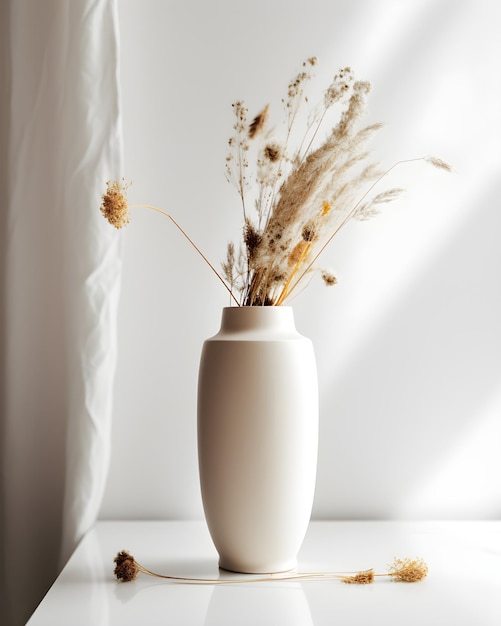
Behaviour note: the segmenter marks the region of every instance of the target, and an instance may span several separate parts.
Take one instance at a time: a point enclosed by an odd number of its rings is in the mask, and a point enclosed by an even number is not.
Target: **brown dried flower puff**
[[[128,202],[126,196],[128,185],[123,182],[113,181],[114,182],[107,181],[107,189],[105,193],[102,197],[102,203],[100,209],[102,213],[111,225],[120,230],[130,222],[129,217]]]
[[[119,581],[125,582],[129,582],[136,579],[139,569],[134,557],[125,551],[121,551],[116,556],[114,560],[115,565],[114,574]]]

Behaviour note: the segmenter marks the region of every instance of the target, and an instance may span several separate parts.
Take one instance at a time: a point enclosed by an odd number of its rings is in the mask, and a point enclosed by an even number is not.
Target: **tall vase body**
[[[201,490],[207,524],[219,556],[220,568],[248,573],[278,572],[293,569],[310,520],[316,477],[318,438],[318,392],[316,362],[311,342],[296,331],[291,307],[230,307],[224,309],[219,333],[204,343],[200,364],[198,394],[198,447]]]

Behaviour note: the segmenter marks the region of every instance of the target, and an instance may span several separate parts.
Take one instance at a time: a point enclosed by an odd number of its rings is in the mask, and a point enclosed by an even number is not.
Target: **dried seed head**
[[[266,125],[269,115],[269,105],[267,105],[252,121],[249,126],[248,132],[248,136],[251,140],[257,135],[262,132]]]
[[[264,151],[264,155],[266,159],[272,163],[277,162],[281,156],[282,152],[281,148],[278,144],[274,143],[270,143],[265,146]]]
[[[343,98],[343,97],[349,90],[354,78],[351,68],[348,67],[340,69],[327,89],[324,95],[324,104],[327,109]]]
[[[411,558],[399,559],[395,558],[394,560],[388,569],[388,574],[396,580],[403,582],[418,582],[426,578],[428,571],[428,567],[422,559],[409,559]]]
[[[132,581],[138,576],[139,568],[133,556],[125,551],[121,551],[116,556],[114,560],[115,565],[114,574],[119,581],[126,582]]]
[[[252,260],[255,256],[258,248],[261,242],[261,236],[252,224],[248,221],[247,221],[244,228],[244,240],[246,247],[248,258]]]
[[[102,203],[100,208],[101,212],[111,225],[118,229],[120,229],[129,223],[129,218],[128,203],[126,195],[129,186],[122,178],[122,182],[114,181],[113,182],[107,181],[107,190],[102,197]]]
[[[338,281],[336,276],[334,274],[327,270],[322,270],[321,275],[322,279],[324,282],[326,286],[331,286],[336,285]]]
[[[355,81],[353,85],[348,107],[343,113],[336,128],[333,131],[334,135],[339,139],[349,136],[354,131],[356,121],[365,113],[366,102],[367,96],[371,89],[371,84],[367,81]]]
[[[223,274],[226,279],[230,285],[230,287],[233,287],[235,279],[234,277],[235,261],[235,247],[233,242],[229,242],[227,246],[227,254],[226,261],[222,263]]]
[[[381,204],[390,202],[395,200],[399,198],[404,192],[404,190],[400,188],[393,188],[384,191],[376,195],[372,200],[372,204]]]
[[[454,170],[453,169],[449,164],[442,160],[438,158],[432,156],[428,156],[424,158],[425,162],[426,162],[440,169],[442,169],[448,172],[452,172]]]
[[[375,578],[373,569],[368,569],[370,570],[365,570],[357,573],[357,574],[352,576],[348,576],[341,578],[342,582],[349,584],[370,584],[374,583]]]
[[[236,119],[234,126],[235,130],[239,130],[246,125],[247,115],[247,109],[245,105],[244,101],[240,100],[232,103],[232,105]]]
[[[305,224],[302,230],[302,239],[307,242],[311,242],[315,239],[316,233],[315,227],[313,223],[311,222],[307,222],[309,223]]]

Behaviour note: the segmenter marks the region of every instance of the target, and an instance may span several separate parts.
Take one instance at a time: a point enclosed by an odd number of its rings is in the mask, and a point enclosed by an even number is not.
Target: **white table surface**
[[[118,583],[113,574],[113,560],[118,551],[126,549],[145,567],[163,574],[210,578],[239,576],[218,571],[216,554],[204,522],[100,522],[85,536],[55,583],[29,621],[29,626],[171,625],[202,626],[334,626],[393,626],[501,626],[501,522],[312,522],[299,556],[298,571],[321,571],[359,570],[371,567],[383,573],[394,557],[422,557],[429,565],[429,575],[423,582],[411,584],[379,579],[372,585],[348,585],[335,581],[277,582],[237,585],[200,586],[172,583],[140,574],[134,582]]]

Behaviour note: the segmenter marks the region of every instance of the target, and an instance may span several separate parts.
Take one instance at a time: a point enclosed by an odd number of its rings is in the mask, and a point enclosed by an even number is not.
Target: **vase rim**
[[[298,331],[295,330],[294,313],[292,307],[288,306],[230,306],[222,308],[221,331],[228,332],[241,332],[252,333],[256,332],[269,331],[294,334]]]
[[[238,306],[234,305],[223,307],[223,310],[241,310],[239,309],[247,310],[251,310],[249,309],[256,310],[260,309],[263,310],[290,310],[293,308],[289,305],[278,305],[280,306],[272,305],[242,305]]]

